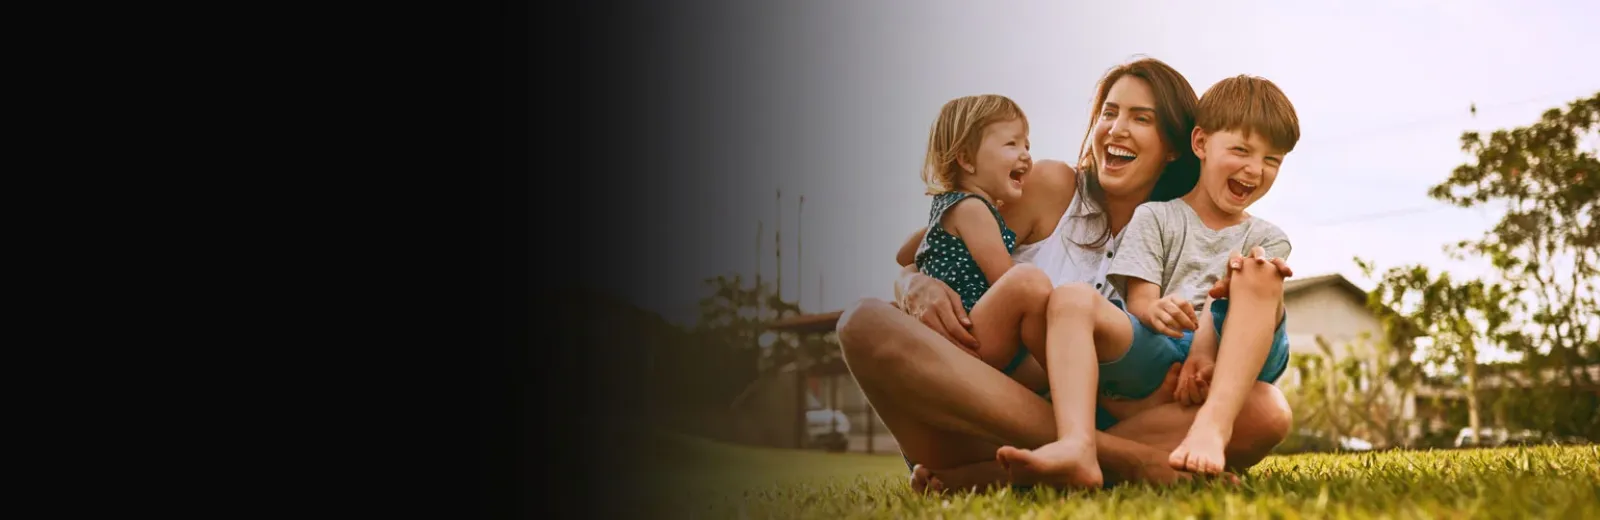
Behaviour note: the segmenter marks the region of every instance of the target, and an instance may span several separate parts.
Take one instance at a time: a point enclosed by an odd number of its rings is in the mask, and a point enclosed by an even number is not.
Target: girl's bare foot
[[[1027,450],[1006,446],[997,450],[997,459],[1008,473],[1013,484],[1026,485],[1035,485],[1039,484],[1066,489],[1079,488],[1101,488],[1104,481],[1093,447],[1087,442],[1071,440],[1060,440],[1046,445],[1036,450]]]
[[[1207,475],[1216,475],[1221,473],[1225,466],[1225,458],[1224,449],[1229,439],[1227,433],[1198,417],[1184,439],[1170,455],[1169,464],[1176,469]]]
[[[914,467],[911,478],[911,484],[914,491],[920,494],[942,494],[952,491],[987,491],[992,488],[1009,484],[1009,477],[1003,468],[995,461],[981,461],[974,463],[945,469],[933,470],[919,464]]]

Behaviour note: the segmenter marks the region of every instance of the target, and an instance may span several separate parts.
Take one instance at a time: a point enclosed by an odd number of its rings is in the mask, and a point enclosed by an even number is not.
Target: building
[[[1292,278],[1284,282],[1284,293],[1291,358],[1291,368],[1277,384],[1287,394],[1296,391],[1301,382],[1301,373],[1294,368],[1297,358],[1311,357],[1326,358],[1322,366],[1329,367],[1330,377],[1325,378],[1331,394],[1337,381],[1345,376],[1332,370],[1333,366],[1354,357],[1365,367],[1364,373],[1372,374],[1380,360],[1377,346],[1386,336],[1381,318],[1368,307],[1368,293],[1338,273],[1317,276]],[[1421,425],[1417,422],[1417,401],[1415,392],[1403,391],[1393,385],[1384,385],[1379,394],[1382,399],[1369,410],[1363,410],[1369,420],[1400,421],[1401,438],[1393,441],[1406,444],[1422,434]],[[1380,379],[1367,379],[1357,382],[1356,392],[1367,392],[1372,384],[1382,384]],[[1357,425],[1354,434],[1361,437],[1371,432],[1362,431],[1365,422],[1351,417],[1348,423]],[[1391,365],[1399,360],[1392,357],[1387,360]],[[1306,409],[1297,413],[1310,413]]]

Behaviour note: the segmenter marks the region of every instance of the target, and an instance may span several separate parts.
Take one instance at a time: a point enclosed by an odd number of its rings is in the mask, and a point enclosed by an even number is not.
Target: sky
[[[908,234],[926,223],[929,201],[917,176],[930,124],[943,101],[967,94],[998,93],[1014,98],[1030,116],[1034,158],[1075,162],[1098,78],[1108,68],[1142,54],[1161,59],[1183,73],[1199,94],[1222,77],[1248,73],[1274,80],[1293,102],[1301,121],[1302,140],[1282,165],[1276,184],[1250,211],[1284,228],[1295,246],[1289,262],[1299,277],[1339,272],[1365,289],[1373,286],[1351,259],[1359,255],[1383,268],[1417,262],[1470,277],[1488,273],[1481,263],[1451,261],[1442,246],[1483,234],[1499,217],[1493,209],[1461,209],[1427,198],[1426,191],[1468,159],[1458,144],[1462,132],[1530,125],[1543,111],[1600,91],[1600,40],[1594,37],[1600,2],[1375,1],[1371,2],[966,2],[950,0],[853,2],[828,0],[766,11],[740,4],[694,28],[701,36],[700,78],[727,78],[729,91],[706,93],[698,103],[725,103],[717,124],[741,139],[727,166],[708,159],[705,176],[655,188],[715,194],[698,207],[683,209],[672,225],[701,238],[706,246],[679,252],[671,268],[651,273],[650,289],[631,292],[636,302],[678,323],[691,323],[704,278],[737,274],[774,279],[774,229],[782,218],[783,292],[809,311],[837,310],[862,297],[890,298],[897,271],[892,256]]]

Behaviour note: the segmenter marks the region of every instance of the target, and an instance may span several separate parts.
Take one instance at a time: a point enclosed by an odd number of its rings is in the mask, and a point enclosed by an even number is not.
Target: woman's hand
[[[1265,263],[1269,262],[1276,266],[1279,273],[1282,277],[1287,278],[1293,275],[1292,269],[1287,265],[1285,260],[1281,258],[1267,258],[1264,248],[1258,246],[1251,248],[1251,254],[1248,258],[1241,256],[1237,251],[1231,252],[1225,274],[1208,293],[1211,298],[1218,299],[1227,297],[1232,274],[1242,268],[1244,261],[1253,261],[1258,263]]]
[[[978,340],[970,333],[971,321],[961,303],[959,295],[951,288],[941,281],[918,272],[908,271],[899,281],[895,306],[917,319],[955,344],[966,348],[975,356],[978,349]]]

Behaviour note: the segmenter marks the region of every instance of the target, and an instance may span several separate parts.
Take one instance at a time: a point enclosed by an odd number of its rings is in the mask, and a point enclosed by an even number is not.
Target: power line
[[[1447,120],[1461,116],[1460,112],[1452,111],[1448,113],[1440,113],[1421,117],[1411,120],[1388,124],[1371,128],[1359,132],[1314,139],[1318,144],[1363,139],[1409,128],[1424,126],[1428,124]],[[1545,102],[1557,99],[1565,99],[1569,101],[1589,94],[1575,94],[1569,91],[1550,93],[1518,100],[1487,105],[1481,105],[1474,103],[1469,106],[1469,116],[1475,116],[1477,112],[1481,112],[1538,102]]]
[[[1420,206],[1356,215],[1312,224],[1312,227],[1324,227],[1362,222],[1435,211],[1448,208],[1454,208],[1455,206],[1431,204],[1426,206]]]

